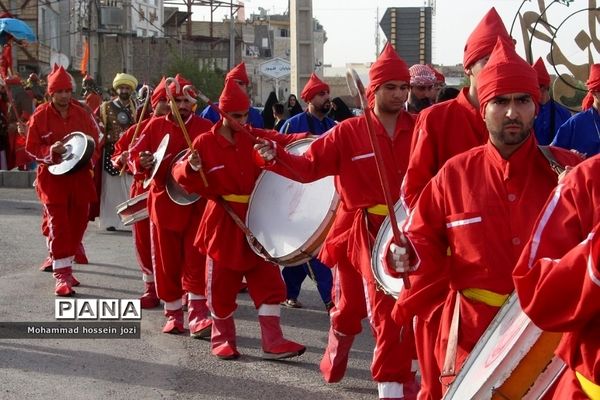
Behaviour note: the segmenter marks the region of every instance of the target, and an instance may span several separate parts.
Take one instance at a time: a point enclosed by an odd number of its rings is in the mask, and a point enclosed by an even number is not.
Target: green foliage
[[[204,94],[211,100],[217,102],[224,85],[224,72],[215,66],[214,63],[209,62],[205,63],[203,67],[199,69],[199,63],[197,59],[193,59],[181,57],[174,53],[171,53],[171,63],[167,66],[166,75],[174,77],[176,74],[180,74],[188,80],[192,82],[194,86]],[[198,107],[205,107],[200,102]]]

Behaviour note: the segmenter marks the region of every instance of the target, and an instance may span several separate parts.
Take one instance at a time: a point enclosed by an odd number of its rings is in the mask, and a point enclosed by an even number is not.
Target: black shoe
[[[106,230],[112,232],[116,231],[116,228],[112,226],[110,226],[106,228]]]

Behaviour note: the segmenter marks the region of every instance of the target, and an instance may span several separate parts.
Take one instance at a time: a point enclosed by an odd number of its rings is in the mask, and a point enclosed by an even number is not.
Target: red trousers
[[[47,229],[47,235],[48,247],[54,260],[58,263],[58,268],[72,265],[66,259],[74,256],[86,230],[88,222],[89,202],[79,200],[74,195],[69,197],[67,204],[44,204],[44,214],[45,222],[42,223],[42,230],[44,233],[44,224]]]
[[[193,217],[182,231],[177,231],[162,229],[151,223],[151,236],[155,281],[158,297],[167,303],[180,300],[185,291],[200,295],[205,295],[205,257],[194,245],[194,240],[201,215],[201,213]]]
[[[443,307],[440,304],[427,318],[417,317],[414,328],[416,349],[418,361],[421,373],[421,385],[417,400],[438,400],[442,398],[442,387],[439,378],[441,373],[435,357],[435,346],[439,329],[441,316]]]
[[[365,288],[361,274],[352,266],[346,257],[338,257],[336,268],[334,272],[334,278],[332,294],[332,299],[334,306],[330,312],[331,325],[334,330],[345,335],[358,335],[362,330],[362,326],[361,321],[367,317],[367,310],[365,296]]]
[[[141,270],[144,275],[153,276],[152,255],[151,251],[150,228],[150,219],[147,218],[134,224],[133,223],[132,232],[136,255]]]
[[[207,257],[207,288],[206,292],[209,308],[212,314],[221,319],[229,317],[237,308],[236,298],[243,278],[245,277],[248,287],[248,291],[257,310],[262,304],[279,304],[286,299],[286,288],[279,267],[272,263],[265,261],[260,262],[250,269],[242,271],[231,269]]]

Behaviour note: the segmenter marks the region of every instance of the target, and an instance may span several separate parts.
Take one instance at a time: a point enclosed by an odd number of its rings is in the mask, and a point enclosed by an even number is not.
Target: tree
[[[168,76],[174,77],[178,73],[193,83],[194,87],[201,91],[205,95],[213,102],[217,102],[224,85],[224,72],[215,66],[213,62],[206,63],[199,69],[197,60],[181,57],[173,53],[171,55],[171,61],[166,70]]]

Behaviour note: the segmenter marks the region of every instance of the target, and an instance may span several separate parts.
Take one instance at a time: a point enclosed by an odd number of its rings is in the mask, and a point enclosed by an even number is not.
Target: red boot
[[[305,352],[306,347],[300,344],[285,339],[281,330],[279,312],[279,305],[269,305],[263,304],[259,309],[259,321],[261,329],[261,339],[263,351],[262,357],[265,359],[283,359],[301,355]]]
[[[320,363],[320,371],[325,381],[329,383],[333,383],[341,381],[344,376],[347,366],[349,353],[354,340],[355,335],[344,335],[331,328],[330,327],[327,347]]]
[[[157,295],[155,286],[154,282],[145,282],[145,290],[140,299],[141,309],[149,309],[158,307],[160,304],[160,300]]]
[[[41,264],[39,268],[40,271],[48,272],[52,272],[52,267],[53,261],[51,256],[49,254],[44,261]]]
[[[188,302],[188,315],[190,336],[194,338],[203,339],[210,339],[211,337],[212,320],[208,318],[208,308],[206,304],[207,302],[206,298],[200,299],[192,299],[190,293],[190,298]]]
[[[232,315],[224,319],[220,319],[213,316],[212,331],[211,340],[212,354],[222,359],[228,360],[231,359],[237,359],[240,355],[236,347],[236,340],[235,323]]]
[[[72,288],[72,267],[65,267],[56,269],[52,272],[56,280],[55,289],[55,295],[65,297],[71,296],[75,293]]]
[[[80,282],[75,278],[73,274],[71,274],[71,285],[72,287],[76,287],[80,285]]]
[[[74,258],[74,262],[78,264],[88,264],[89,262],[87,257],[85,251],[84,247],[82,243],[80,243],[76,251]]]
[[[167,317],[167,321],[164,326],[162,330],[163,333],[178,334],[183,333],[184,331],[183,315],[183,311],[181,308],[176,310],[169,310],[165,309],[165,316]]]

